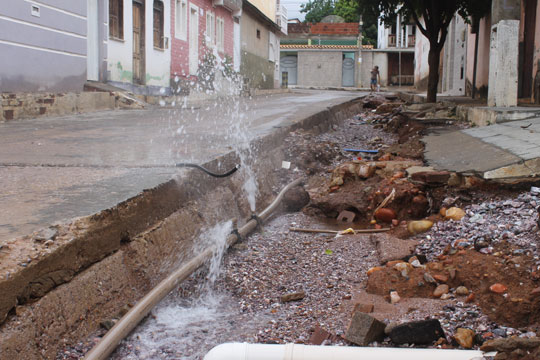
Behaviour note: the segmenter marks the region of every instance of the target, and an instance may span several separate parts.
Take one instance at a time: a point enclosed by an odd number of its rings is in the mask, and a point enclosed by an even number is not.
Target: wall
[[[416,88],[424,90],[427,89],[427,85],[429,72],[428,57],[430,46],[428,39],[423,35],[422,35],[418,29],[417,34],[419,34],[416,39],[415,52],[415,56],[414,83]]]
[[[538,67],[538,63],[540,60],[540,1],[537,5],[536,19],[535,38],[535,48],[534,52],[533,71],[533,76],[536,76],[537,72],[540,70]],[[535,95],[534,82],[533,84],[533,96]]]
[[[168,88],[170,79],[171,43],[171,4],[169,0],[164,1],[164,25],[165,49],[155,49],[153,43],[153,0],[145,0],[145,7],[145,85],[149,88],[155,88],[146,90],[150,93],[159,93],[159,89],[162,87]],[[124,36],[123,40],[109,38],[108,47],[108,80],[121,87],[127,88],[137,92],[146,91],[129,86],[133,81],[133,27],[132,10],[133,6],[131,1],[124,1],[123,14]]]
[[[467,41],[469,29],[461,16],[454,16],[450,24],[448,31],[448,35],[441,56],[443,60],[443,71],[440,78],[443,93],[454,96],[461,96],[465,95],[465,79],[467,51]]]
[[[276,63],[280,57],[275,52],[275,50],[279,51],[278,37],[274,37],[275,44],[274,55],[275,61],[270,61],[270,31],[267,26],[259,22],[245,11],[240,19],[241,33],[241,58],[240,73],[250,81],[250,87],[255,88],[266,88],[264,89],[274,88],[275,84],[274,77]],[[257,30],[260,30],[260,38],[257,38]]]
[[[276,20],[277,2],[274,0],[275,1],[269,0],[250,0],[248,1],[260,10],[260,11],[270,19],[275,22]]]
[[[87,33],[86,12],[86,1],[66,1],[42,0],[37,4],[21,1],[4,1],[0,9],[0,53],[2,58],[0,69],[0,92],[69,91],[81,91],[86,80],[86,55],[87,51],[86,38]],[[31,15],[32,4],[39,6],[39,17]]]
[[[487,95],[487,89],[489,78],[489,65],[490,43],[491,21],[490,17],[486,17],[480,21],[479,32],[478,58],[476,82],[476,89],[481,96],[486,97]],[[466,94],[471,95],[474,67],[474,55],[475,39],[476,35],[470,32],[471,28],[469,26],[469,30],[467,44],[467,70],[466,74],[467,86]]]
[[[298,85],[307,86],[331,86],[340,87],[342,84],[342,51],[298,51]]]
[[[233,49],[234,45],[233,34],[233,18],[231,12],[221,6],[213,7],[211,0],[197,0],[187,1],[188,5],[188,21],[186,39],[180,39],[175,32],[175,28],[176,0],[170,0],[171,16],[170,15],[171,29],[171,78],[174,80],[176,76],[183,78],[189,78],[189,4],[195,4],[199,9],[199,60],[204,54],[203,44],[205,43],[206,17],[207,10],[210,10],[215,13],[215,17],[223,17],[225,29],[224,34],[225,39],[223,52],[219,52],[220,57],[228,56],[233,57]]]

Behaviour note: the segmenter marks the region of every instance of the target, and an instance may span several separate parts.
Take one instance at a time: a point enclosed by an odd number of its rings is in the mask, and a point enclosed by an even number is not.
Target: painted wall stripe
[[[9,17],[2,15],[0,15],[0,19],[25,25],[57,33],[82,39],[86,39],[86,36],[66,31],[56,29],[41,25]]]
[[[37,5],[47,8],[75,17],[85,20],[86,20],[86,16],[82,16],[82,15],[71,12],[48,4],[45,4],[37,0],[23,0],[26,2]]]
[[[30,45],[14,42],[4,40],[0,40],[0,43],[3,44],[9,45],[26,48],[41,51],[52,53],[69,56],[82,58],[86,59],[86,57],[88,56],[79,54],[63,51],[45,48]]]

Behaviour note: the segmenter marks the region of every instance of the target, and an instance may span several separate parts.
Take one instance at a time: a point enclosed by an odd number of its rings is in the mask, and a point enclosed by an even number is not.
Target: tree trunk
[[[440,55],[442,48],[438,46],[430,45],[430,49],[428,55],[429,74],[428,78],[427,97],[427,103],[435,103],[437,99],[437,91],[439,80],[439,75]]]

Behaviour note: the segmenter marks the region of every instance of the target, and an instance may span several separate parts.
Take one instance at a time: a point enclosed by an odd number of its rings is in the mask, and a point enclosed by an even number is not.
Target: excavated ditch
[[[430,346],[449,348],[467,348],[456,335],[459,328],[473,330],[472,347],[477,348],[490,339],[509,340],[498,348],[507,351],[509,358],[537,359],[539,352],[535,338],[538,325],[538,222],[537,208],[540,192],[533,184],[503,185],[487,183],[475,178],[465,178],[455,174],[408,175],[407,169],[423,165],[421,135],[437,124],[409,120],[399,112],[399,104],[391,104],[390,111],[366,110],[321,134],[304,131],[293,132],[285,140],[284,159],[292,163],[291,171],[280,170],[280,181],[286,182],[299,174],[309,174],[305,187],[311,201],[299,212],[289,211],[302,203],[301,189],[288,197],[285,208],[256,233],[236,245],[224,255],[222,269],[208,293],[205,287],[206,271],[198,272],[169,297],[115,352],[113,359],[200,359],[212,346],[229,341],[353,345],[345,337],[353,311],[366,312],[391,326],[413,320],[438,319],[446,334]],[[336,235],[293,232],[292,228],[342,230],[349,227],[360,229],[391,228],[383,234]],[[374,211],[393,191],[395,195],[384,207],[393,211],[394,219],[372,221]],[[411,236],[406,226],[414,221],[425,217],[435,224],[426,232]],[[87,339],[58,358],[76,357],[90,347],[97,339]],[[444,210],[452,206],[464,209],[464,217],[459,220],[449,220],[443,216]],[[367,108],[379,109],[387,103],[387,98],[366,98]],[[354,213],[355,221],[345,224],[335,219],[343,210]],[[347,148],[379,150],[377,155],[350,153]],[[442,298],[434,295],[435,287],[448,284],[448,294]],[[411,346],[393,342],[387,337],[373,346]],[[405,276],[393,267],[402,260],[409,270]],[[374,167],[367,177],[361,167],[366,163]],[[390,292],[397,292],[401,299],[395,303],[391,303]],[[495,283],[506,289],[499,293],[490,289]],[[186,319],[184,315],[192,310],[195,319]],[[426,281],[425,273],[430,273],[435,282]],[[413,259],[421,260],[412,267]]]
[[[251,215],[250,205],[243,190],[246,179],[239,176],[222,179],[212,179],[199,171],[179,172],[178,177],[153,189],[148,190],[109,209],[88,217],[79,218],[12,241],[0,250],[0,268],[2,274],[9,274],[0,278],[0,352],[2,358],[49,359],[64,356],[59,349],[76,347],[80,340],[99,335],[101,325],[107,327],[111,320],[119,317],[162,279],[186,259],[192,257],[202,232],[221,222],[237,217],[240,227]],[[279,170],[283,156],[282,140],[291,130],[306,129],[321,132],[358,112],[363,103],[352,101],[313,115],[287,127],[276,129],[272,134],[253,140],[251,146],[260,153],[251,170],[256,174],[258,191],[257,208],[264,208],[283,184]],[[217,172],[226,171],[239,161],[234,153],[230,153],[203,165]]]

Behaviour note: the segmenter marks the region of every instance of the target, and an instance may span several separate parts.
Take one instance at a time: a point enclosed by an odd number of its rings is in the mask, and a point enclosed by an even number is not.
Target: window
[[[124,38],[123,31],[123,0],[109,0],[109,35],[111,38],[122,39]]]
[[[261,37],[261,33],[259,29],[256,30],[256,35],[259,40]]]
[[[159,0],[154,0],[153,5],[153,28],[154,46],[155,48],[164,49],[164,13],[163,2]]]
[[[207,45],[213,45],[216,43],[215,38],[215,16],[213,12],[207,11],[206,18],[206,31]]]
[[[187,40],[187,4],[186,0],[176,0],[175,17],[175,37],[183,40]]]
[[[218,49],[222,51],[224,50],[224,19],[220,17],[218,17],[216,21],[216,41]]]

